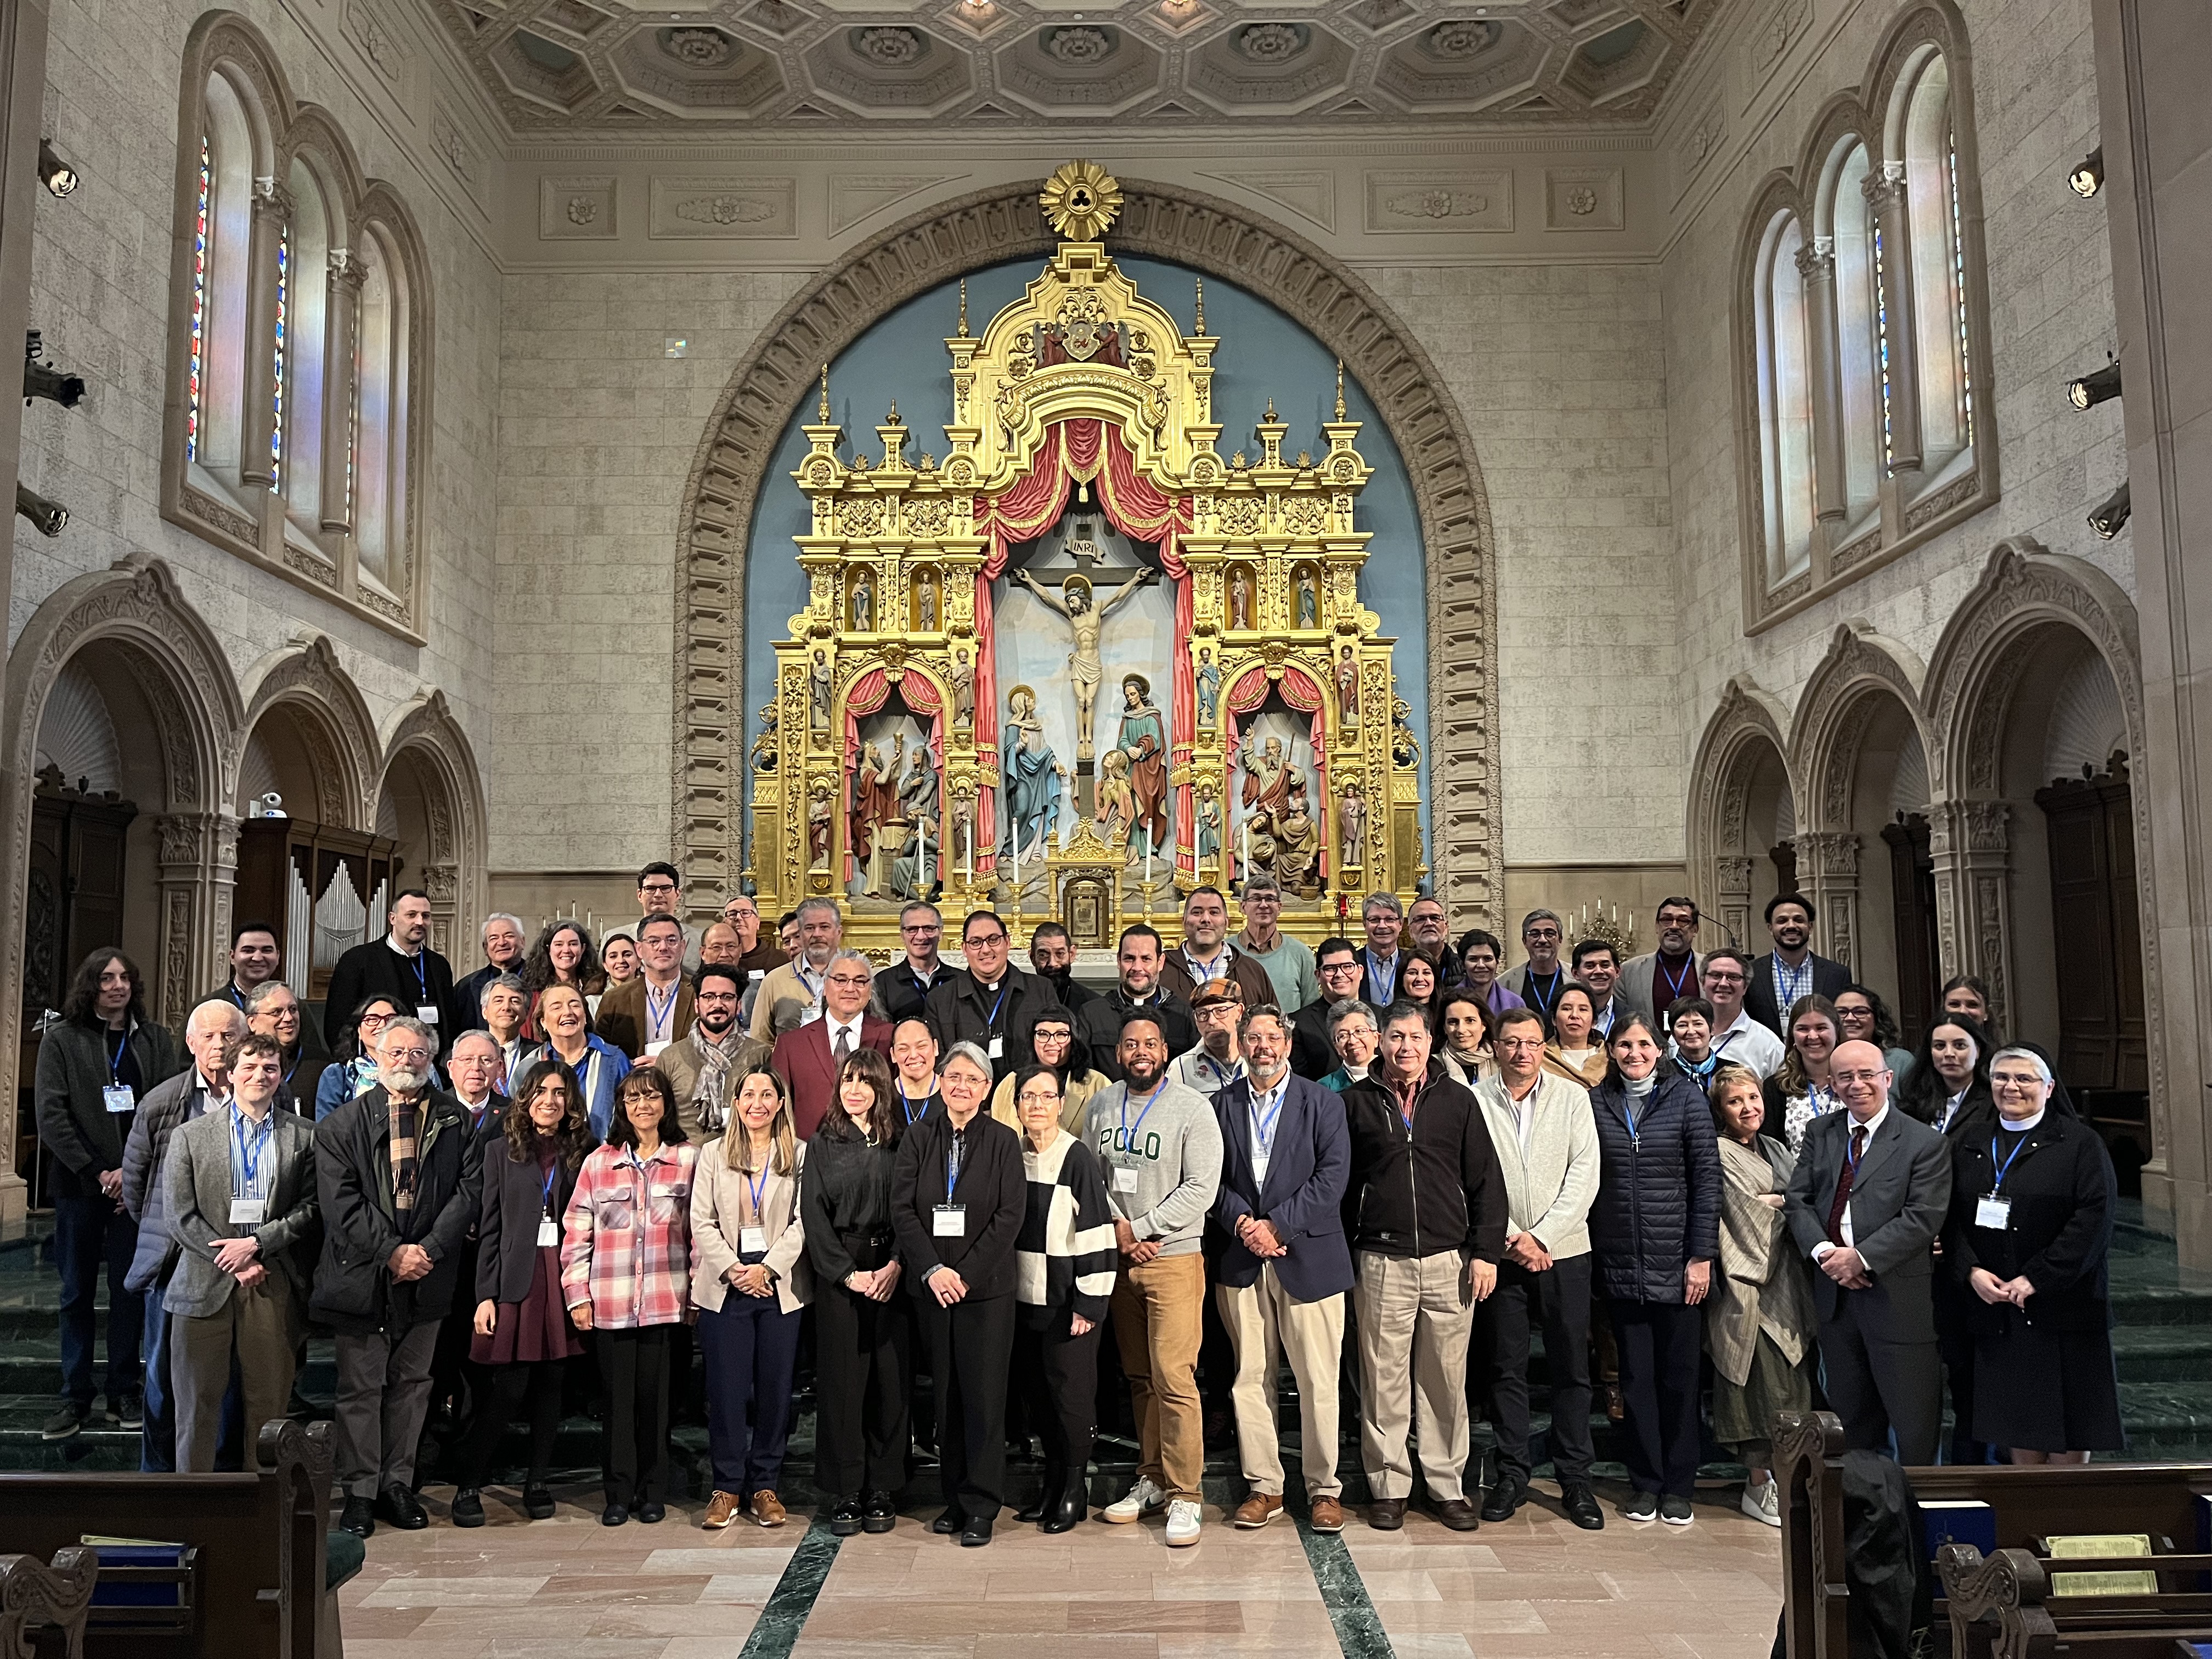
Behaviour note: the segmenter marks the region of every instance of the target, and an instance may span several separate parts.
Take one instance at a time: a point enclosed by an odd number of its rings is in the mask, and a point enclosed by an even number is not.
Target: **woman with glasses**
[[[1353,1082],[1365,1078],[1379,1048],[1380,1040],[1374,1012],[1364,1001],[1347,997],[1333,1005],[1328,1013],[1328,1036],[1340,1061],[1335,1069],[1319,1079],[1322,1086],[1340,1093]]]
[[[1802,1152],[1806,1130],[1815,1119],[1841,1106],[1829,1079],[1830,1060],[1841,1038],[1836,1007],[1826,997],[1809,993],[1793,1002],[1788,1014],[1789,1045],[1782,1069],[1764,1085],[1768,1127],[1763,1132],[1784,1139],[1794,1156]]]
[[[315,1115],[318,1121],[329,1116],[338,1106],[376,1087],[378,1066],[373,1051],[387,1022],[396,1015],[413,1013],[392,996],[380,994],[367,998],[354,1010],[354,1055],[327,1066],[317,1085]],[[433,1066],[433,1086],[443,1086],[438,1084]]]
[[[1036,1064],[1052,1070],[1060,1080],[1062,1100],[1062,1128],[1071,1134],[1080,1134],[1089,1100],[1107,1085],[1108,1079],[1090,1066],[1085,1047],[1076,1039],[1074,1017],[1064,1009],[1054,1006],[1039,1013],[1032,1030],[1031,1044]],[[1017,1079],[1011,1075],[999,1083],[992,1095],[992,1117],[1020,1133],[1024,1127],[1018,1118],[1016,1100]]]
[[[1964,1290],[1973,1351],[1971,1425],[1976,1437],[2007,1448],[2014,1465],[2087,1462],[2090,1451],[2124,1449],[2112,1340],[2107,1267],[2118,1198],[2116,1176],[2102,1139],[2090,1126],[2052,1106],[2056,1079],[2042,1057],[2024,1047],[1999,1049],[1989,1065],[1993,1110],[1953,1139],[1953,1201],[1944,1237],[1943,1271]]]
[[[1880,994],[1864,985],[1852,984],[1833,998],[1841,1041],[1870,1042],[1882,1050],[1896,1082],[1901,1084],[1913,1060],[1912,1051],[1899,1046],[1899,1032],[1895,1018]]]

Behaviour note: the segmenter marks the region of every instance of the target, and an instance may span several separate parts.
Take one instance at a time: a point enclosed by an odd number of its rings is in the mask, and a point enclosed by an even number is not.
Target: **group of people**
[[[1250,882],[1240,933],[1216,889],[1188,894],[1176,943],[1141,924],[1120,935],[1110,989],[1079,984],[1065,928],[1039,927],[1024,969],[996,912],[963,917],[954,967],[934,906],[908,904],[894,964],[845,947],[838,907],[806,900],[768,939],[747,896],[699,931],[683,921],[679,873],[657,863],[639,876],[640,922],[595,941],[579,921],[485,923],[483,964],[460,980],[428,942],[428,897],[401,893],[382,937],[349,951],[332,971],[319,1046],[268,926],[236,929],[229,980],[191,1010],[179,1054],[121,951],[94,951],[40,1048],[36,1110],[53,1171],[65,1394],[47,1437],[77,1433],[93,1407],[93,1289],[109,1270],[107,1409],[143,1426],[145,1468],[210,1468],[240,1452],[242,1427],[286,1413],[310,1322],[337,1336],[336,1452],[348,1529],[428,1525],[415,1476],[427,1420],[441,1415],[456,1525],[477,1526],[510,1425],[528,1423],[521,1509],[540,1517],[572,1360],[599,1378],[605,1523],[665,1517],[671,1404],[702,1376],[714,1491],[702,1524],[783,1523],[782,1468],[811,1324],[817,1486],[838,1534],[890,1531],[917,1440],[935,1449],[944,1501],[934,1530],[987,1545],[1006,1504],[1008,1426],[1042,1443],[1042,1490],[1014,1518],[1060,1533],[1085,1521],[1107,1330],[1141,1449],[1134,1484],[1101,1512],[1109,1524],[1163,1513],[1170,1545],[1198,1542],[1209,1403],[1226,1409],[1247,1490],[1231,1522],[1262,1528],[1285,1510],[1279,1371],[1296,1380],[1300,1473],[1312,1527],[1341,1529],[1340,1417],[1356,1413],[1370,1527],[1398,1528],[1416,1492],[1455,1530],[1507,1518],[1531,1496],[1531,1337],[1541,1332],[1561,1511],[1583,1528],[1605,1525],[1591,1483],[1595,1390],[1622,1424],[1631,1522],[1690,1522],[1709,1358],[1713,1432],[1751,1468],[1744,1510],[1779,1525],[1767,1440],[1774,1412],[1826,1398],[1854,1443],[1932,1462],[1948,1377],[1956,1419],[1952,1455],[2079,1456],[2119,1443],[2104,1285],[2114,1175],[2039,1048],[1996,1041],[1985,993],[1963,981],[1909,1057],[1880,998],[1808,949],[1813,907],[1790,894],[1768,906],[1771,952],[1695,951],[1696,906],[1662,903],[1656,951],[1629,961],[1534,911],[1514,969],[1489,933],[1449,941],[1441,903],[1370,896],[1358,941],[1283,934],[1279,890]],[[1493,1425],[1497,1480],[1469,1491],[1474,1413]]]

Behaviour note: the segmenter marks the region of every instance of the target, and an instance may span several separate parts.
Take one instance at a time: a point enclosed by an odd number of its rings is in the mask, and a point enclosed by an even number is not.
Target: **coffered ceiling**
[[[1472,127],[1629,125],[1648,120],[1718,0],[1510,0],[1456,7],[1448,0],[1291,0],[1269,7],[1217,0],[936,0],[927,6],[868,6],[854,0],[674,0],[653,9],[621,0],[432,0],[514,132],[580,137],[684,131],[761,132],[1207,128],[1283,123],[1340,131],[1412,124]]]

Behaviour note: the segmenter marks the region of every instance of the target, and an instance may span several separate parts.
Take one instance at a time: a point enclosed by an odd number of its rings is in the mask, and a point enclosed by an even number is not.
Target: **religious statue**
[[[810,870],[823,870],[828,866],[834,813],[831,786],[827,779],[817,779],[812,786],[807,815]]]
[[[1406,700],[1393,696],[1392,754],[1394,763],[1403,769],[1418,766],[1421,750],[1410,723],[1411,708]]]
[[[827,732],[830,727],[834,686],[833,672],[826,652],[817,648],[813,653],[810,678],[810,725],[817,732]]]
[[[1068,659],[1075,690],[1077,708],[1076,736],[1078,759],[1087,759],[1093,754],[1093,719],[1097,690],[1103,674],[1098,647],[1103,621],[1139,587],[1151,582],[1155,573],[1148,567],[1140,568],[1101,606],[1094,608],[1091,580],[1079,574],[1067,576],[1062,582],[1060,597],[1055,599],[1025,568],[1015,576],[1040,602],[1067,621],[1076,646]]]
[[[1310,898],[1318,891],[1316,869],[1320,851],[1319,826],[1310,808],[1304,775],[1297,775],[1286,807],[1274,816],[1273,829],[1275,859],[1273,872],[1278,882],[1287,890]]]
[[[1201,787],[1196,812],[1196,855],[1200,865],[1218,857],[1221,848],[1221,810],[1217,791],[1211,781]]]
[[[869,574],[863,568],[853,588],[851,599],[852,627],[854,632],[866,633],[873,631],[874,591]]]
[[[1360,673],[1353,647],[1346,644],[1343,647],[1334,672],[1339,696],[1341,728],[1346,732],[1357,730],[1359,725]]]
[[[1136,801],[1129,782],[1129,760],[1119,748],[1109,750],[1100,763],[1104,776],[1098,781],[1092,822],[1098,838],[1110,847],[1127,850],[1136,817]]]
[[[1261,755],[1254,756],[1248,748],[1243,757],[1244,781],[1241,800],[1247,808],[1273,812],[1287,806],[1294,778],[1303,790],[1303,777],[1287,759],[1280,737],[1269,737]]]
[[[1002,782],[1001,800],[1006,822],[1001,845],[1007,851],[1023,848],[1048,841],[1056,829],[1060,802],[1060,780],[1067,775],[1048,743],[1042,722],[1036,715],[1036,696],[1030,687],[1022,684],[1008,692],[1009,718],[1002,731],[1000,754]]]
[[[1367,815],[1367,807],[1361,785],[1355,780],[1346,784],[1337,808],[1342,847],[1340,863],[1345,869],[1359,869],[1364,866],[1364,848]]]
[[[921,744],[910,751],[908,769],[899,785],[899,811],[909,825],[908,845],[893,864],[890,873],[893,896],[904,900],[926,899],[935,884],[935,867],[943,853],[937,826],[941,784],[927,746]]]
[[[1240,568],[1232,574],[1229,586],[1230,627],[1238,629],[1247,629],[1252,626],[1253,585],[1249,572]]]
[[[876,830],[899,817],[899,780],[904,759],[905,732],[896,732],[888,754],[880,743],[866,745],[851,782],[852,807],[848,843],[858,871],[867,868]]]
[[[953,694],[956,726],[963,729],[972,728],[975,711],[975,674],[969,651],[963,647],[957,651],[949,676]]]
[[[1148,846],[1158,854],[1169,834],[1166,812],[1168,736],[1158,707],[1151,701],[1149,682],[1143,675],[1130,673],[1121,678],[1125,703],[1115,746],[1127,759],[1131,789],[1136,803],[1134,823],[1144,830]]]
[[[924,572],[916,584],[915,607],[915,626],[917,632],[932,633],[937,631],[939,624],[939,597],[936,579],[933,573]]]
[[[1312,629],[1317,626],[1318,590],[1315,577],[1310,570],[1302,570],[1297,576],[1296,586],[1297,625],[1299,629]]]
[[[762,774],[773,773],[777,767],[779,738],[778,734],[779,714],[777,704],[772,701],[763,708],[758,715],[763,727],[751,745],[750,757],[756,771]]]
[[[1200,647],[1200,663],[1194,673],[1200,728],[1212,729],[1217,725],[1222,674],[1209,648]]]

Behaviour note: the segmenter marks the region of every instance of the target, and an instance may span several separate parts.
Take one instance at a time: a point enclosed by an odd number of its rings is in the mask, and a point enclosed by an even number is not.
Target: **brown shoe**
[[[1235,1526],[1240,1528],[1255,1529],[1263,1527],[1284,1512],[1284,1498],[1279,1495],[1267,1495],[1255,1492],[1249,1496],[1236,1509],[1231,1518]]]
[[[1401,1528],[1407,1507],[1407,1499],[1378,1498],[1370,1501],[1368,1512],[1369,1525],[1375,1529],[1396,1531]]]
[[[1625,1401],[1620,1384],[1614,1381],[1601,1384],[1605,1414],[1610,1423],[1621,1423],[1625,1419]]]
[[[787,1512],[775,1492],[765,1488],[752,1493],[750,1512],[752,1519],[763,1528],[781,1527],[787,1520]]]
[[[1434,1514],[1437,1519],[1448,1528],[1458,1532],[1470,1532],[1479,1529],[1480,1523],[1479,1513],[1473,1504],[1463,1497],[1438,1503],[1434,1506]]]
[[[713,1492],[709,1504],[701,1523],[704,1529],[720,1529],[727,1527],[742,1506],[743,1501],[738,1495],[717,1489]]]
[[[1338,1499],[1332,1497],[1320,1497],[1312,1501],[1309,1525],[1316,1533],[1335,1534],[1343,1531],[1346,1522],[1345,1513]]]

